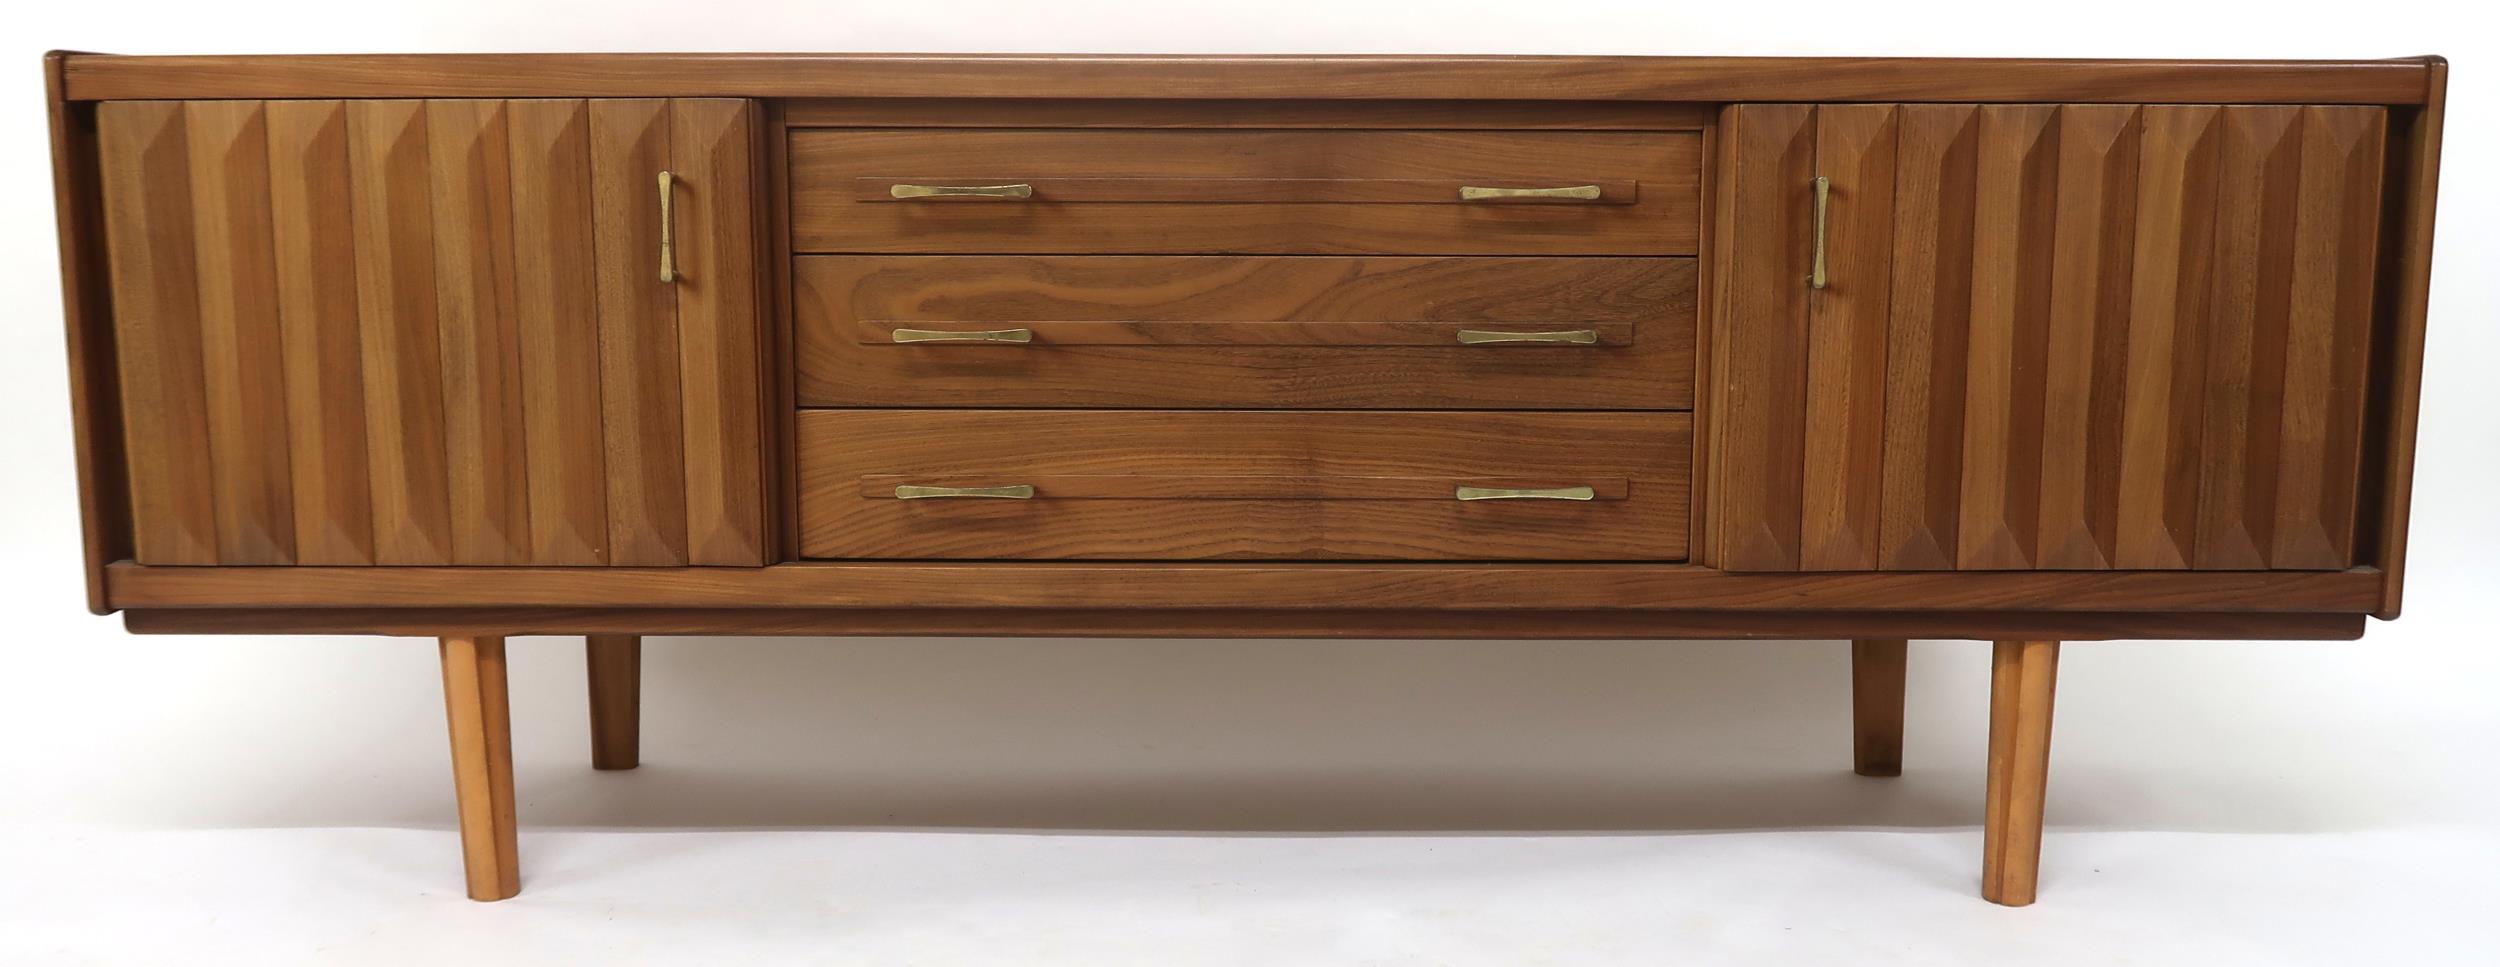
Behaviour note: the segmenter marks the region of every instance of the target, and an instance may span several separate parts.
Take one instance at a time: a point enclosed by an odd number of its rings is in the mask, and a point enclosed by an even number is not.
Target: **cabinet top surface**
[[[1267,98],[1696,101],[1950,101],[2179,102],[2415,104],[2425,102],[2445,61],[2435,57],[2382,60],[2149,60],[1421,55],[1158,55],[649,53],[132,56],[56,52],[47,58],[66,99],[685,96],[1261,99]]]

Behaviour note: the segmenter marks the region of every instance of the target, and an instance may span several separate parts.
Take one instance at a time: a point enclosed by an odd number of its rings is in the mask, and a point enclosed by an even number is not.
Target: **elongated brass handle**
[[[1809,284],[1812,289],[1825,289],[1828,283],[1826,249],[1830,187],[1829,177],[1816,176],[1812,181],[1813,195],[1813,253]]]
[[[673,198],[675,177],[671,171],[661,170],[657,176],[659,203],[659,282],[674,283],[678,277],[674,247],[673,214]]]
[[[1035,495],[1035,488],[1030,485],[1020,485],[989,487],[943,487],[900,485],[895,488],[894,495],[897,499],[959,498],[1032,499]]]
[[[1515,343],[1592,345],[1598,342],[1597,331],[1589,329],[1557,331],[1513,331],[1459,330],[1456,335],[1457,342],[1464,345],[1477,345]]]
[[[1593,200],[1601,198],[1602,190],[1597,184],[1580,186],[1533,188],[1518,188],[1463,186],[1458,190],[1460,198],[1467,201],[1524,198],[1543,198]]]
[[[951,342],[1016,343],[1030,343],[1032,338],[1031,330],[1023,328],[976,331],[952,331],[909,329],[894,329],[890,337],[894,343]]]
[[[1455,499],[1462,501],[1529,499],[1588,501],[1595,499],[1595,488],[1588,486],[1536,489],[1490,488],[1460,486],[1455,489]]]
[[[1033,187],[1029,184],[1017,184],[973,186],[898,184],[889,189],[891,197],[899,199],[927,197],[971,197],[1030,198],[1033,194]]]

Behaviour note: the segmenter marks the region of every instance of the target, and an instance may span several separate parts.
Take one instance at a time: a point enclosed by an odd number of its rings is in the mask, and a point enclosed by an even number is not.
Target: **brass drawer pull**
[[[1492,488],[1460,486],[1455,489],[1455,499],[1462,501],[1525,499],[1584,501],[1594,500],[1596,496],[1594,488],[1589,486],[1536,489]]]
[[[1830,178],[1818,176],[1812,180],[1813,200],[1813,237],[1812,260],[1809,279],[1810,287],[1818,290],[1826,288],[1828,283],[1826,248],[1830,186]]]
[[[952,342],[1013,343],[1029,343],[1033,340],[1031,330],[1025,327],[999,330],[975,331],[952,331],[909,329],[894,329],[890,338],[895,343]]]
[[[901,485],[894,488],[895,499],[961,498],[1032,499],[1035,495],[1035,488],[1030,485],[1021,485],[990,487],[942,487]]]
[[[1597,332],[1591,329],[1558,331],[1513,331],[1459,330],[1456,334],[1457,342],[1464,345],[1478,345],[1516,343],[1595,345],[1599,341]]]
[[[673,222],[673,200],[675,177],[671,171],[663,170],[657,173],[659,208],[659,261],[658,278],[661,283],[674,283],[678,277],[675,254]]]
[[[1596,184],[1566,187],[1518,188],[1463,186],[1459,189],[1459,198],[1466,201],[1510,199],[1556,199],[1595,200],[1601,198],[1602,188]]]
[[[975,186],[896,184],[890,189],[891,197],[899,199],[930,197],[988,197],[1026,199],[1033,196],[1033,187],[1029,184],[1018,184]]]

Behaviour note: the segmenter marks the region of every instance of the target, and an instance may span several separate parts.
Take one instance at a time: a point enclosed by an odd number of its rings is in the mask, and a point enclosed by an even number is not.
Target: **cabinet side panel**
[[[2211,334],[2209,345],[2196,567],[2207,569],[2259,569],[2267,566],[2275,513],[2275,467],[2279,454],[2284,388],[2281,382],[2292,296],[2294,226],[2299,207],[2301,108],[2236,106],[2223,110],[2222,184],[2218,212]]]
[[[1893,277],[1886,363],[1881,568],[1908,570],[1944,570],[1957,566],[1963,426],[1977,183],[1978,110],[1970,105],[1904,105],[1900,110],[1892,266]]]
[[[597,99],[589,102],[592,215],[596,236],[594,278],[597,291],[601,413],[605,452],[606,510],[610,563],[621,565],[681,565],[687,563],[683,429],[680,412],[679,334],[675,296],[658,278],[659,229],[656,175],[669,166],[670,126],[665,99]]]
[[[220,563],[267,566],[294,562],[294,542],[282,339],[279,318],[265,112],[258,101],[191,101],[184,104],[191,184],[203,370]]]
[[[1801,570],[1863,570],[1878,567],[1879,554],[1886,377],[1898,109],[1891,105],[1820,106],[1816,111],[1815,172],[1830,180],[1827,287],[1809,292],[1800,560]]]
[[[608,559],[597,296],[594,284],[589,115],[586,102],[578,100],[511,101],[507,118],[511,153],[512,244],[515,259],[521,371],[526,375],[521,399],[525,420],[530,561],[544,564],[601,564]]]
[[[429,155],[425,110],[419,101],[357,101],[347,103],[356,277],[376,560],[384,564],[446,564],[452,560],[443,416],[441,350],[437,332]]]
[[[756,565],[764,562],[762,391],[754,204],[754,120],[751,102],[723,99],[681,99],[670,102],[671,166],[681,180],[675,202],[680,276],[676,282],[684,426],[688,558],[697,565]]]
[[[2139,149],[2139,109],[2131,106],[2069,105],[2059,111],[2056,219],[2049,308],[2040,474],[2038,567],[2064,569],[2109,569],[2116,554],[2120,450],[2124,416],[2125,361]]]
[[[1976,217],[1958,557],[1960,568],[2021,569],[2036,566],[2051,263],[2057,217],[2058,109],[2052,105],[1987,106],[1980,109]]]
[[[2281,438],[2275,469],[2275,509],[2269,563],[2274,568],[2339,569],[2352,564],[2371,319],[2373,306],[2386,124],[2384,109],[2361,107],[2313,107],[2303,110],[2292,287],[2284,363]]]
[[[521,331],[513,253],[508,102],[496,100],[435,100],[426,104],[432,183],[437,298],[454,561],[463,564],[519,564],[529,557],[526,421],[522,408]]]
[[[1726,144],[1720,176],[1728,180],[1730,238],[1720,240],[1716,307],[1714,441],[1718,449],[1709,462],[1718,477],[1709,491],[1719,522],[1719,565],[1730,570],[1793,570],[1798,567],[1804,436],[1804,348],[1806,344],[1806,276],[1810,266],[1814,107],[1810,105],[1739,105],[1724,113],[1722,134]]]
[[[375,561],[361,365],[346,107],[340,101],[274,101],[266,104],[271,223],[275,247],[276,299],[283,349],[296,562],[306,564],[370,564]]]
[[[2373,493],[2368,499],[2374,511],[2364,522],[2370,529],[2360,542],[2370,550],[2365,561],[2382,571],[2381,600],[2373,615],[2386,620],[2400,616],[2402,604],[2426,327],[2448,68],[2444,59],[2427,58],[2423,107],[2390,116],[2388,204],[2382,223],[2387,243],[2379,258],[2381,277],[2373,342],[2378,363],[2366,440]]]
[[[99,145],[108,258],[123,398],[123,434],[127,440],[136,559],[148,564],[215,564],[219,559],[211,489],[214,477],[206,413],[188,150],[181,102],[111,102],[98,107]]]
[[[2194,561],[2200,472],[2199,445],[2204,423],[2205,347],[2210,326],[2214,239],[2220,183],[2220,108],[2205,106],[2154,106],[2144,109],[2135,203],[2136,235],[2126,347],[2126,405],[2123,420],[2115,567],[2130,569],[2184,569]]]

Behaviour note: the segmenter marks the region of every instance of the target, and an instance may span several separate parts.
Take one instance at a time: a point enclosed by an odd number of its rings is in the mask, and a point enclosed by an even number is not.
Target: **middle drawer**
[[[1115,256],[816,256],[796,260],[798,396],[802,405],[838,407],[1105,407],[1686,409],[1692,405],[1696,268],[1690,258]]]

